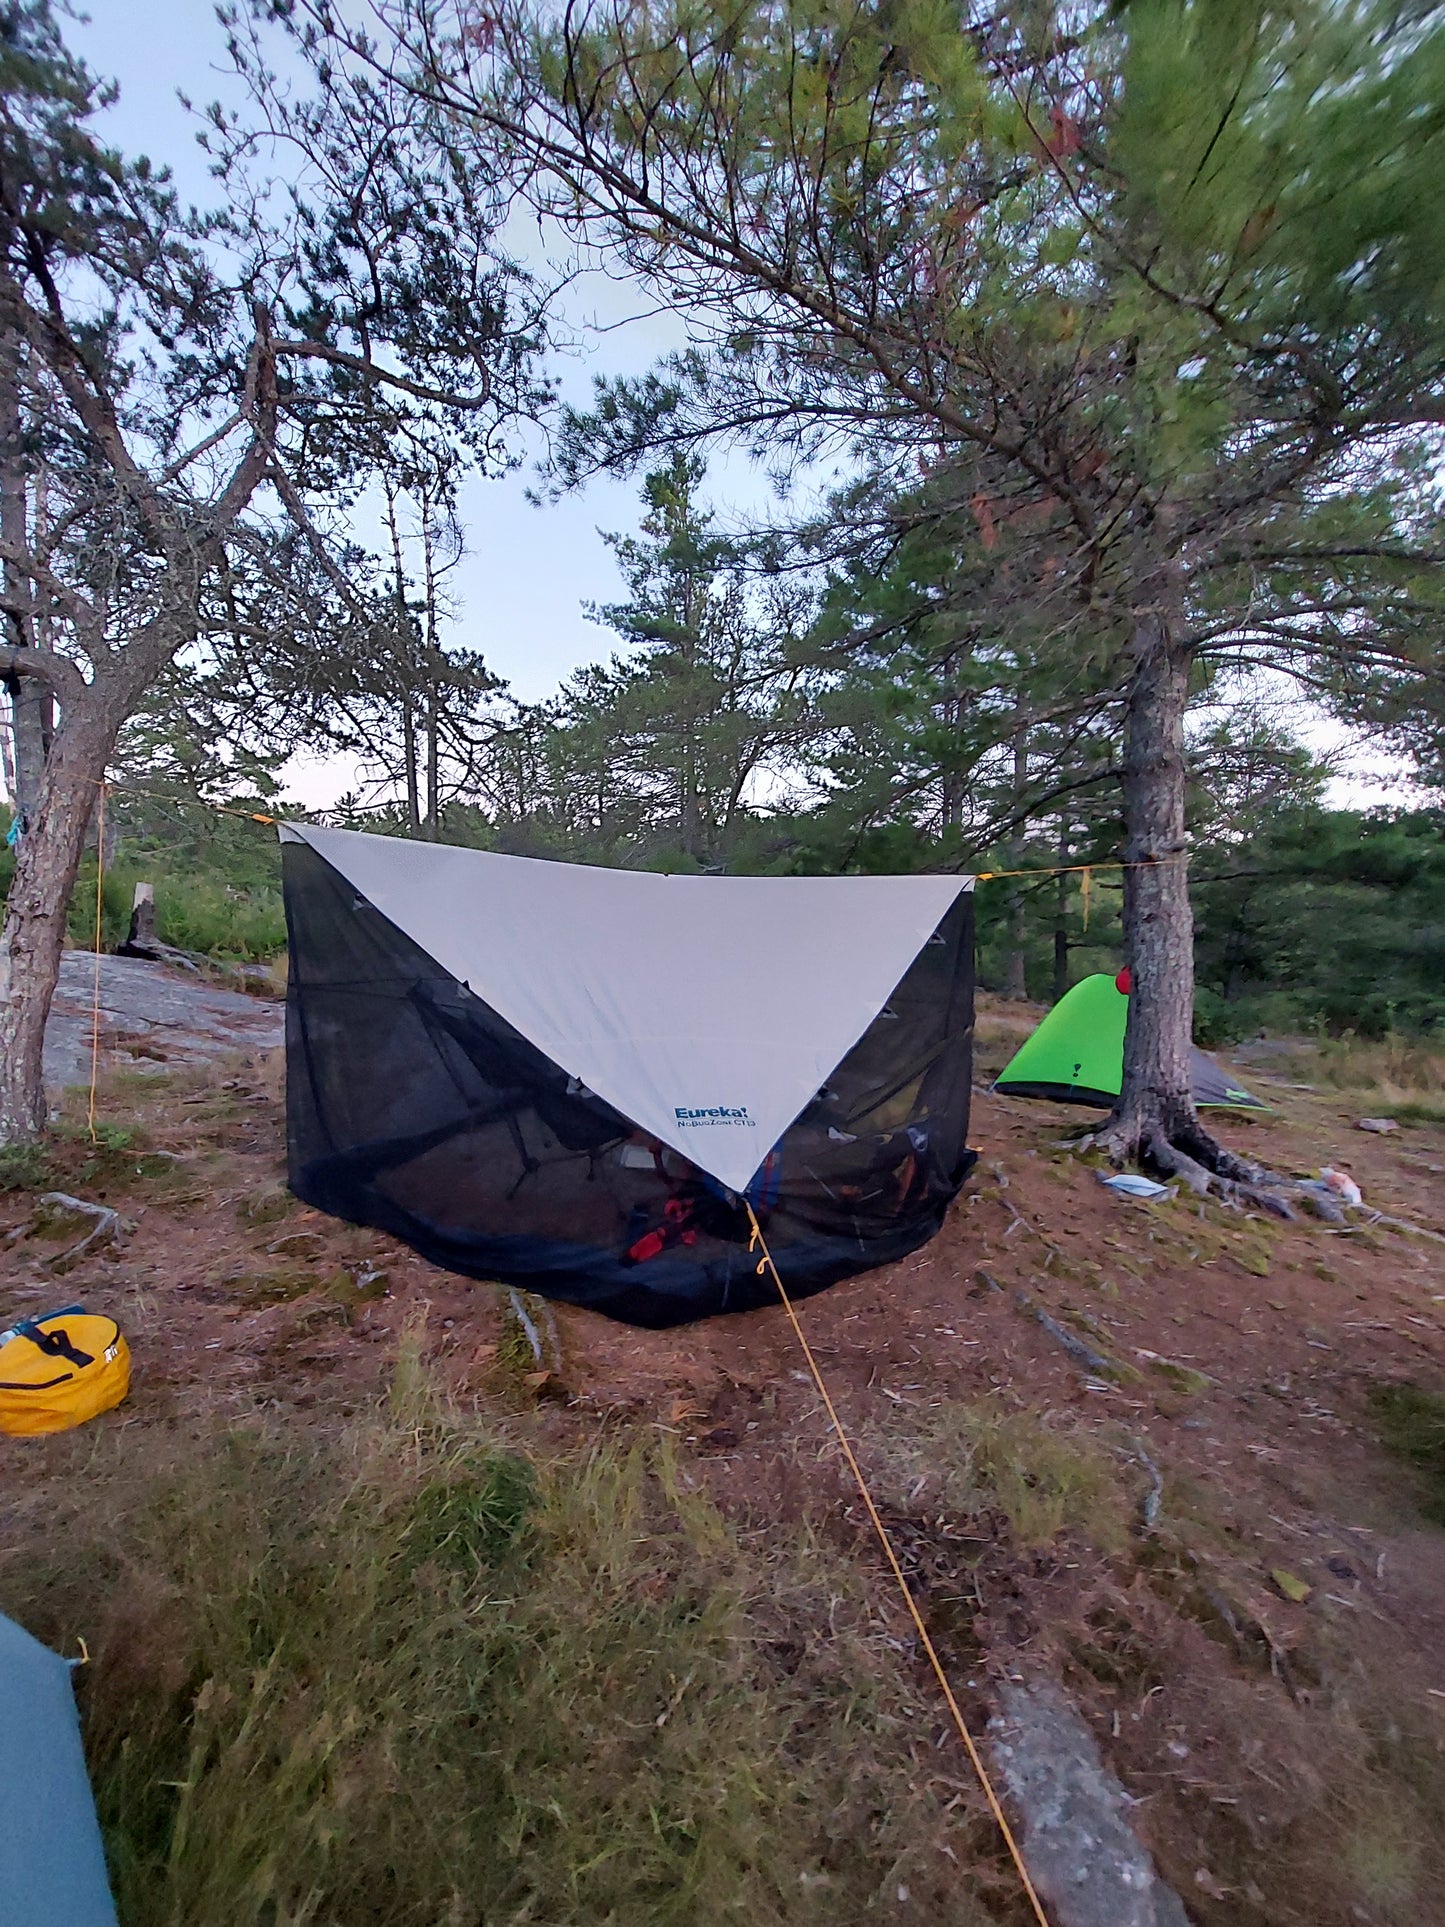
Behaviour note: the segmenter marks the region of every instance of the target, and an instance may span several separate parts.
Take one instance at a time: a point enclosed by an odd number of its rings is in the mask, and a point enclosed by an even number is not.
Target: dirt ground
[[[1431,1123],[1376,1137],[1356,1130],[1359,1104],[1249,1067],[1240,1069],[1275,1109],[1218,1121],[1228,1143],[1285,1171],[1348,1163],[1372,1208],[1420,1228],[1276,1222],[1183,1197],[1148,1206],[1114,1196],[1062,1140],[1082,1119],[1067,1108],[977,1093],[972,1136],[981,1160],[940,1238],[895,1267],[838,1285],[801,1309],[814,1350],[879,1491],[928,1617],[977,1723],[988,1717],[990,1678],[1050,1673],[1062,1679],[1091,1722],[1165,1874],[1199,1923],[1445,1923],[1439,1820],[1445,1816],[1445,1540],[1418,1472],[1384,1450],[1375,1414],[1382,1387],[1445,1388],[1445,1129]],[[53,1245],[27,1233],[32,1196],[0,1192],[0,1317],[74,1297],[121,1317],[136,1356],[133,1396],[113,1423],[163,1424],[193,1400],[343,1411],[377,1395],[403,1323],[423,1316],[435,1363],[462,1397],[508,1365],[505,1294],[437,1271],[388,1240],[303,1210],[286,1194],[279,1052],[206,1066],[147,1059],[107,1073],[99,1150],[76,1128],[58,1153],[61,1188],[120,1207],[135,1228],[57,1281]],[[723,1505],[756,1520],[818,1506],[876,1563],[829,1443],[825,1418],[781,1309],[646,1334],[559,1306],[545,1371],[516,1373],[540,1431],[562,1443],[609,1424],[672,1432]],[[932,1417],[960,1409],[1026,1417],[1057,1441],[1106,1457],[1129,1508],[1121,1531],[1086,1519],[1031,1545],[1017,1522],[950,1516],[927,1473],[905,1482],[893,1441],[928,1437]],[[985,1019],[980,1079],[1003,1060],[1014,1013]],[[0,1440],[0,1476],[25,1477],[24,1448]],[[900,1620],[900,1664],[917,1664]]]

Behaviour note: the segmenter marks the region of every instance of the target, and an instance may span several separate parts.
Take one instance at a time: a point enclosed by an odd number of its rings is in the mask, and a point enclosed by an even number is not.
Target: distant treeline
[[[1196,933],[1196,1041],[1218,1045],[1256,1033],[1313,1030],[1375,1038],[1394,1032],[1445,1033],[1445,810],[1412,811],[1291,811],[1239,842],[1200,842],[1190,869]],[[1067,943],[1070,981],[1091,970],[1113,968],[1120,953],[1120,886],[1117,871],[1100,870],[1091,878],[1089,928],[1084,930],[1081,879],[1070,876],[1062,918],[1057,880],[1050,877],[1026,888],[1026,980],[1031,997],[1052,999],[1059,932]],[[981,982],[999,988],[1007,979],[1010,942],[1006,903],[997,884],[979,890],[978,911]]]
[[[1445,811],[1291,809],[1244,839],[1199,842],[1192,867],[1196,925],[1196,1035],[1201,1044],[1220,1044],[1255,1033],[1314,1030],[1367,1037],[1445,1032]],[[278,848],[273,831],[184,800],[140,799],[113,792],[107,838],[104,939],[111,946],[125,934],[134,882],[143,877],[157,884],[158,931],[167,942],[224,959],[264,959],[285,949]],[[1120,874],[1106,865],[1090,873],[1087,891],[1078,871],[1060,877],[1047,870],[1054,853],[1026,842],[1007,867],[1039,866],[1038,877],[985,883],[977,895],[980,982],[994,991],[1022,982],[1029,998],[1046,1003],[1087,972],[1117,969],[1122,946]],[[804,820],[779,818],[734,867],[783,873],[822,868]],[[516,836],[475,811],[456,806],[441,827],[444,840],[482,847],[515,847]],[[856,851],[852,868],[930,868],[928,847],[882,836]],[[71,908],[70,939],[87,947],[94,939],[95,855],[91,848]],[[352,818],[371,829],[406,834],[400,810]],[[14,857],[0,850],[0,887],[8,888]],[[237,807],[267,809],[267,799],[244,798]]]

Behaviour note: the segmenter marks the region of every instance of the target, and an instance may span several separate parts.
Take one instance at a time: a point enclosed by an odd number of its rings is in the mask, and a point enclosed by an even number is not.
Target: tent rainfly
[[[289,947],[287,1030],[289,1172],[293,1192],[326,1213],[387,1230],[439,1265],[657,1327],[774,1301],[749,1245],[751,1204],[789,1290],[801,1295],[904,1255],[932,1236],[975,1159],[967,1147],[973,1012],[971,879],[954,877],[732,878],[613,871],[303,825],[281,830]]]
[[[1052,1008],[998,1076],[993,1088],[1005,1095],[1055,1099],[1111,1109],[1120,1094],[1123,1074],[1123,1052],[1128,1003],[1128,973],[1122,971],[1116,979],[1102,973],[1083,978]],[[1220,1066],[1196,1047],[1192,1052],[1193,1095],[1196,1105],[1262,1110],[1268,1108],[1248,1092],[1232,1083]]]
[[[71,1674],[72,1665],[0,1614],[0,1895],[0,1920],[16,1927],[117,1927],[103,1847],[86,1768]]]

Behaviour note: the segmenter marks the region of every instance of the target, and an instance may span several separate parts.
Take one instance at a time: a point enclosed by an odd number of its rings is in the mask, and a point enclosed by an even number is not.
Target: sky
[[[459,612],[456,640],[479,651],[522,700],[540,700],[574,669],[609,652],[610,635],[585,615],[585,605],[617,599],[623,585],[602,531],[631,532],[640,517],[636,480],[600,478],[556,504],[537,507],[527,500],[544,447],[540,431],[522,446],[522,466],[497,479],[469,481],[460,500],[469,551],[451,581]],[[197,122],[177,98],[181,91],[198,103],[237,96],[211,0],[90,0],[90,17],[71,26],[72,43],[96,72],[118,81],[121,97],[109,114],[108,137],[122,150],[170,167],[182,195],[204,205],[215,197],[205,158],[196,145]],[[637,374],[685,340],[685,326],[677,315],[644,313],[629,291],[597,272],[570,290],[563,316],[575,346],[552,365],[566,399],[585,403],[594,373]],[[1350,745],[1338,727],[1301,708],[1296,725],[1315,751],[1339,762],[1328,800],[1339,807],[1411,801],[1398,762],[1365,745]],[[723,518],[765,517],[772,502],[771,485],[743,454],[712,462],[709,495]],[[286,770],[288,793],[306,807],[322,808],[354,782],[354,767],[345,759],[301,758]]]

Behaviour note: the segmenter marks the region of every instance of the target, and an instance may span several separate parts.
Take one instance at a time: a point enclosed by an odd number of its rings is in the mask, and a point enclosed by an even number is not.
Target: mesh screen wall
[[[742,1200],[589,1092],[414,943],[306,843],[286,842],[282,849],[290,951],[287,1016],[289,1174],[294,1193],[330,1215],[389,1231],[437,1265],[467,1276],[507,1283],[652,1328],[777,1301],[770,1281],[758,1275]],[[967,1148],[973,1016],[972,897],[964,892],[915,959],[884,1009],[771,1152],[748,1189],[787,1288],[802,1297],[842,1278],[898,1259],[933,1236],[975,1159]]]

